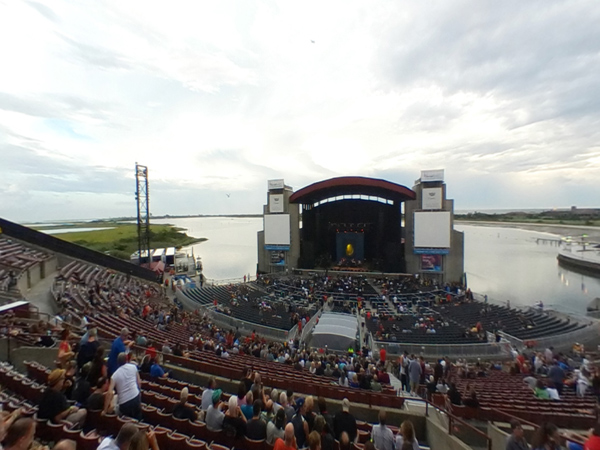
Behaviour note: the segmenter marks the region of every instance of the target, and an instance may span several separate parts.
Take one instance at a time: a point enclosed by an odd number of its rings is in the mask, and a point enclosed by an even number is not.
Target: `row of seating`
[[[13,270],[20,271],[27,269],[39,263],[49,260],[52,256],[50,253],[30,247],[12,239],[9,239],[5,237],[0,237],[0,265]]]

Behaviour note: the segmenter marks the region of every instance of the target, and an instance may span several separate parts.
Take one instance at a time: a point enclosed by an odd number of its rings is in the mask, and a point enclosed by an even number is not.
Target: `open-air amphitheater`
[[[22,408],[22,414],[37,419],[36,439],[50,444],[64,438],[74,440],[81,449],[97,449],[102,436],[117,434],[123,423],[132,422],[141,429],[154,428],[160,448],[269,449],[274,444],[232,436],[224,431],[209,430],[201,419],[193,421],[174,418],[172,412],[184,387],[189,388],[188,406],[200,412],[202,394],[210,377],[215,377],[225,401],[236,393],[247,369],[260,373],[265,395],[288,391],[291,400],[307,396],[324,397],[330,415],[341,410],[342,399],[348,399],[359,430],[353,448],[364,448],[381,409],[386,411],[388,427],[396,434],[402,421],[411,420],[421,449],[504,449],[511,420],[522,422],[528,439],[543,425],[552,421],[573,442],[585,442],[584,433],[598,422],[597,396],[600,392],[600,379],[589,374],[589,387],[578,393],[570,385],[582,364],[589,364],[584,370],[594,373],[595,353],[573,353],[572,344],[595,339],[599,325],[591,318],[569,318],[543,311],[513,309],[469,298],[464,290],[418,285],[413,279],[377,275],[305,273],[189,289],[177,289],[156,283],[152,272],[0,219],[0,331],[1,335],[0,398],[4,412]],[[168,378],[154,378],[144,372],[141,385],[142,421],[90,409],[83,429],[69,423],[54,423],[38,418],[36,412],[51,370],[66,364],[58,358],[59,335],[66,326],[70,332],[68,339],[75,349],[85,331],[96,326],[101,343],[107,352],[124,327],[160,352],[164,345],[179,352],[163,352],[162,366],[171,373]],[[527,365],[539,350],[543,366],[534,376],[545,385],[551,385],[544,368],[552,363],[543,359],[550,346],[555,357],[569,367],[565,372],[565,387],[559,400],[538,399],[524,381],[527,367],[537,367],[537,361]],[[347,349],[326,348],[315,337],[321,321],[341,316],[355,320],[357,334],[337,341],[333,330],[329,340],[353,347],[352,361]],[[405,352],[424,357],[424,372],[414,395],[402,390],[397,359]],[[445,358],[442,378],[455,384],[463,399],[476,392],[479,407],[454,404],[427,381],[441,358]],[[328,362],[332,367],[352,364],[361,378],[359,387],[340,386],[336,375],[327,376],[323,370]],[[378,391],[371,389],[369,375],[388,372],[391,380]],[[143,315],[146,305],[173,318],[168,324],[156,324],[157,316]],[[138,342],[129,354],[139,365],[147,349]],[[385,364],[379,361],[381,349],[387,350]],[[336,439],[332,448],[342,448]]]

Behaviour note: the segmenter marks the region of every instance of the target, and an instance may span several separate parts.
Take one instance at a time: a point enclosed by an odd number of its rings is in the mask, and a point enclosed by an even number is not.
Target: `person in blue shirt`
[[[160,366],[161,358],[160,360],[160,355],[157,355],[157,356],[152,365],[151,364],[150,375],[153,377],[165,378],[168,377],[168,373]]]
[[[129,331],[126,327],[121,330],[120,336],[115,339],[112,344],[107,363],[108,376],[111,377],[112,375],[118,368],[117,358],[120,353],[126,353],[128,348],[133,344],[133,341],[128,341]]]

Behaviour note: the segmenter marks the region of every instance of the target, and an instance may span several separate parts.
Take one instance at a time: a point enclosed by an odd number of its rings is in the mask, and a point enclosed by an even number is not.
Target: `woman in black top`
[[[449,399],[452,404],[456,405],[460,405],[462,404],[462,400],[460,392],[459,393],[457,389],[455,383],[451,383],[447,394]]]

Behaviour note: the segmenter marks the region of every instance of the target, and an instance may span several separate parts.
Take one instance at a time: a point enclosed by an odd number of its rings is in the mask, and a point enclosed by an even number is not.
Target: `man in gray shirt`
[[[529,450],[530,448],[524,437],[524,432],[521,423],[516,420],[511,421],[511,426],[512,434],[508,438],[506,444],[506,450]]]
[[[206,413],[205,422],[209,430],[214,431],[221,431],[223,426],[224,414],[222,411],[223,405],[220,400],[222,392],[221,389],[216,389],[212,395],[212,403],[209,407]]]
[[[417,358],[411,360],[408,370],[409,370],[410,380],[411,393],[417,394],[417,392],[422,372],[421,364]]]

